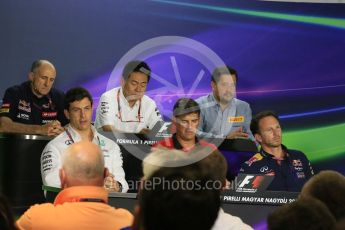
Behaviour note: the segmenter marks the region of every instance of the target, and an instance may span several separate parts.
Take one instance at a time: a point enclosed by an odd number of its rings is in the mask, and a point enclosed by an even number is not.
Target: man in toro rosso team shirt
[[[247,174],[262,174],[275,176],[272,182],[269,186],[267,190],[282,191],[300,191],[304,184],[313,174],[312,168],[306,156],[300,151],[287,149],[282,143],[282,132],[278,117],[273,111],[264,111],[257,114],[251,121],[251,130],[254,135],[256,140],[260,143],[261,147],[260,152],[256,154],[242,165],[240,172]]]
[[[63,131],[62,127],[68,122],[63,112],[63,100],[64,94],[60,91],[53,88],[52,87],[56,77],[56,70],[52,63],[46,60],[38,60],[33,62],[29,75],[29,80],[19,85],[13,86],[7,89],[3,98],[3,102],[0,111],[0,132],[9,133],[35,134],[52,136],[57,135]]]

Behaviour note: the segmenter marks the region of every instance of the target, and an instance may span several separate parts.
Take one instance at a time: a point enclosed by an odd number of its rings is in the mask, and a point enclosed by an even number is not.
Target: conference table
[[[235,190],[226,190],[221,197],[221,205],[225,213],[229,213],[232,215],[240,217],[242,221],[248,224],[256,229],[265,229],[266,221],[267,216],[272,212],[278,207],[285,204],[290,203],[296,200],[299,194],[295,192],[273,191],[265,191],[253,193],[247,193],[239,192]],[[116,193],[112,192],[114,193],[109,193],[109,204],[114,207],[119,208],[124,208],[133,212],[134,208],[137,203],[137,193]]]
[[[9,199],[15,212],[18,216],[33,204],[46,202],[42,188],[42,184],[40,170],[40,156],[45,146],[51,139],[50,137],[35,135],[9,134],[0,134],[0,192],[6,195]],[[150,151],[151,145],[165,137],[126,134],[101,133],[114,140],[120,146],[123,157],[123,166],[126,173],[126,181],[138,182],[142,175],[142,160]],[[245,194],[234,191],[229,191],[221,198],[225,211],[241,217],[249,223],[254,223],[265,218],[267,214],[275,208],[284,203],[274,202],[270,202],[265,197],[264,202],[257,203],[255,199],[249,199],[242,198],[252,194]],[[248,143],[244,140],[230,141],[212,140],[218,147],[227,159],[229,166],[228,179],[233,179],[238,171],[240,163],[242,163],[256,152],[256,146]],[[125,207],[132,211],[136,200],[136,189],[126,194],[110,193],[110,204],[116,207]],[[277,192],[273,193],[273,199],[286,201],[285,197],[289,202],[297,197],[296,193]],[[265,196],[273,192],[266,192],[255,195],[260,196]],[[231,195],[238,198],[230,198]]]

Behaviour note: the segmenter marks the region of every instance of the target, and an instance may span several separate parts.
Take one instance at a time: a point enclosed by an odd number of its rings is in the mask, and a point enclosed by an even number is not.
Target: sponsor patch
[[[264,175],[272,176],[275,176],[275,172],[272,170],[268,172]]]
[[[302,167],[302,161],[299,159],[295,159],[293,160],[292,161],[292,165],[295,167]]]
[[[314,172],[312,167],[309,161],[309,168],[312,176],[313,174],[314,176]]]
[[[155,110],[157,117],[161,117],[161,115],[157,107],[156,106]]]
[[[100,143],[99,143],[101,147],[104,147],[106,144],[104,140],[100,140]]]
[[[10,109],[8,108],[1,108],[0,111],[0,113],[9,113]]]
[[[297,171],[303,171],[303,167],[295,166],[294,165],[294,169]]]
[[[105,114],[109,112],[109,105],[108,104],[110,103],[106,102],[101,102],[101,104],[100,111],[101,109],[101,114]]]
[[[25,101],[26,100],[19,100],[18,107],[18,109],[26,112],[31,113],[31,110],[30,103]]]
[[[244,122],[245,120],[244,116],[232,116],[234,117],[229,117],[228,120],[229,123],[231,123]]]
[[[50,103],[46,104],[44,104],[43,103],[42,108],[46,109],[50,108]]]
[[[21,119],[28,120],[30,119],[30,115],[21,113],[18,113],[17,116],[17,118]]]
[[[298,172],[296,173],[297,177],[297,178],[301,179],[306,177],[305,176],[304,172]]]
[[[260,168],[260,172],[263,173],[268,172],[269,169],[267,165],[265,166],[264,166]]]
[[[6,104],[2,104],[1,108],[9,108],[10,107],[10,103],[4,103]]]
[[[66,140],[65,143],[66,145],[70,145],[74,143],[73,142],[72,140]]]
[[[255,162],[260,160],[263,159],[263,158],[260,153],[258,153],[256,154],[247,161],[245,163],[249,165],[247,166],[250,166]]]
[[[57,112],[42,112],[42,118],[49,118],[56,117],[57,116]]]
[[[26,102],[25,100],[19,100],[19,105],[25,107],[30,107],[30,102]]]

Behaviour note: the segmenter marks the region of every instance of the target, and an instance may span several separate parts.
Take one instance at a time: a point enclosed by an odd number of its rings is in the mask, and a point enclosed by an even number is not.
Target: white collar
[[[127,107],[130,107],[128,101],[125,96],[124,96],[122,87],[119,87],[120,93],[120,101],[118,102],[122,103],[120,102],[125,103],[123,104]],[[139,105],[139,100],[137,100],[132,108],[133,108]]]
[[[69,123],[66,127],[67,130],[70,134],[73,139],[72,141],[77,142],[81,141],[81,138],[79,133],[78,133]],[[94,143],[98,143],[98,133],[95,128],[91,125],[91,129],[93,134],[93,137],[92,142]]]

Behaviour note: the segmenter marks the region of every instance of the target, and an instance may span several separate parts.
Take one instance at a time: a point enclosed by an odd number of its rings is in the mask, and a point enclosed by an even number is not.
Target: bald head
[[[37,60],[32,64],[31,69],[29,75],[29,79],[31,82],[31,89],[33,93],[34,94],[38,97],[40,98],[48,94],[49,94],[50,91],[52,87],[56,77],[56,72],[55,68],[52,63],[46,60]]]
[[[103,186],[103,183],[105,175],[104,160],[102,152],[98,146],[90,142],[84,141],[73,144],[67,148],[63,155],[62,164],[62,168],[60,171],[61,187],[64,188],[74,186],[90,185],[91,186]]]
[[[54,66],[50,61],[46,60],[37,60],[33,62],[31,66],[30,72],[36,72],[42,65],[43,67],[43,65],[52,69],[55,71],[55,67]]]
[[[345,177],[341,174],[335,171],[328,170],[326,171],[322,171],[313,177],[304,185],[300,194],[301,198],[310,197],[316,198],[326,204],[329,209],[337,220],[345,216]]]

